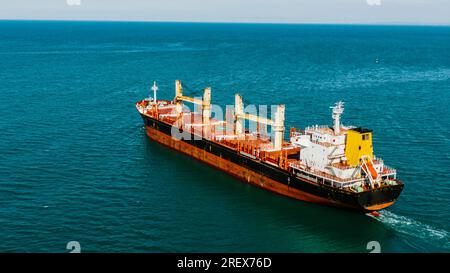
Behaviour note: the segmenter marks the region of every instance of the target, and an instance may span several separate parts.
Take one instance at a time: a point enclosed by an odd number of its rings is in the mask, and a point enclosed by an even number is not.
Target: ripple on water
[[[64,252],[67,241],[79,240],[86,251],[163,251],[342,252],[365,251],[366,241],[381,240],[385,251],[448,251],[449,165],[449,91],[448,28],[381,27],[375,34],[370,27],[233,25],[36,22],[0,22],[0,81],[0,198],[0,251],[43,251]],[[286,103],[286,126],[304,127],[313,124],[331,124],[329,105],[340,99],[347,103],[342,123],[374,128],[374,150],[387,164],[398,169],[398,177],[406,182],[406,187],[397,203],[377,221],[362,215],[287,199],[247,185],[228,176],[148,140],[133,103],[149,95],[153,79],[158,81],[160,98],[173,99],[173,81],[177,78],[186,83],[186,94],[200,94],[203,87],[212,85],[214,103],[233,104],[233,94],[239,90],[246,102],[264,104]]]

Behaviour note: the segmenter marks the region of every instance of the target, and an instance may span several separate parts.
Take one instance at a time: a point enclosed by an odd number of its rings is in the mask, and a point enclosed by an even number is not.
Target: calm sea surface
[[[79,241],[83,252],[215,252],[365,252],[368,241],[380,241],[382,252],[450,252],[450,27],[214,24],[56,22],[26,22],[2,21],[0,28],[0,251],[17,252],[66,252],[67,241]],[[339,99],[346,102],[343,124],[364,126],[374,129],[374,152],[398,171],[398,177],[406,182],[406,187],[396,204],[383,212],[379,220],[352,212],[292,200],[248,185],[192,159],[154,143],[146,137],[141,119],[133,106],[136,101],[148,96],[154,79],[160,87],[159,98],[173,99],[175,79],[181,79],[193,91],[212,85],[213,102],[222,105],[233,104],[233,93],[240,92],[247,102],[258,104],[286,103],[286,125],[300,127],[316,124],[331,124],[330,106]]]

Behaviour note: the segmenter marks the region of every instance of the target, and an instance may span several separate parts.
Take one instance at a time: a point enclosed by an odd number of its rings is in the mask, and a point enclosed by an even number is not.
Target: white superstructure
[[[332,108],[333,126],[321,126],[317,125],[308,127],[302,132],[293,132],[290,139],[292,144],[300,148],[299,161],[291,163],[291,167],[299,171],[298,176],[306,175],[309,179],[313,178],[328,182],[334,186],[343,187],[354,187],[356,188],[364,186],[375,187],[380,183],[385,182],[389,179],[395,179],[396,171],[385,166],[382,160],[374,157],[372,149],[372,131],[365,129],[342,125],[340,119],[344,111],[344,102],[337,102]]]

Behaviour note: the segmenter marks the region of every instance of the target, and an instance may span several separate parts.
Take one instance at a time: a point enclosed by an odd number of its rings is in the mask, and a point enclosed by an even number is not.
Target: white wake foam
[[[450,249],[450,235],[448,231],[438,229],[427,224],[422,223],[416,220],[403,216],[395,214],[387,210],[381,212],[380,216],[375,218],[389,227],[400,233],[406,234],[406,235],[426,240],[431,241],[433,245],[437,245],[444,248]]]

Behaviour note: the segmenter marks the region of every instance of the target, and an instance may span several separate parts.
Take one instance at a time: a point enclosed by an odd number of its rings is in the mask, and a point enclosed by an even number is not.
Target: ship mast
[[[338,102],[336,102],[334,106],[330,107],[331,109],[332,107],[332,117],[334,120],[333,128],[334,132],[336,135],[340,133],[340,116],[343,114],[344,110],[344,102],[340,101]]]
[[[156,106],[157,101],[156,103],[157,99],[157,94],[156,96],[158,88],[156,84],[156,81],[154,81],[154,84],[151,89],[153,90],[153,105],[154,103]]]

